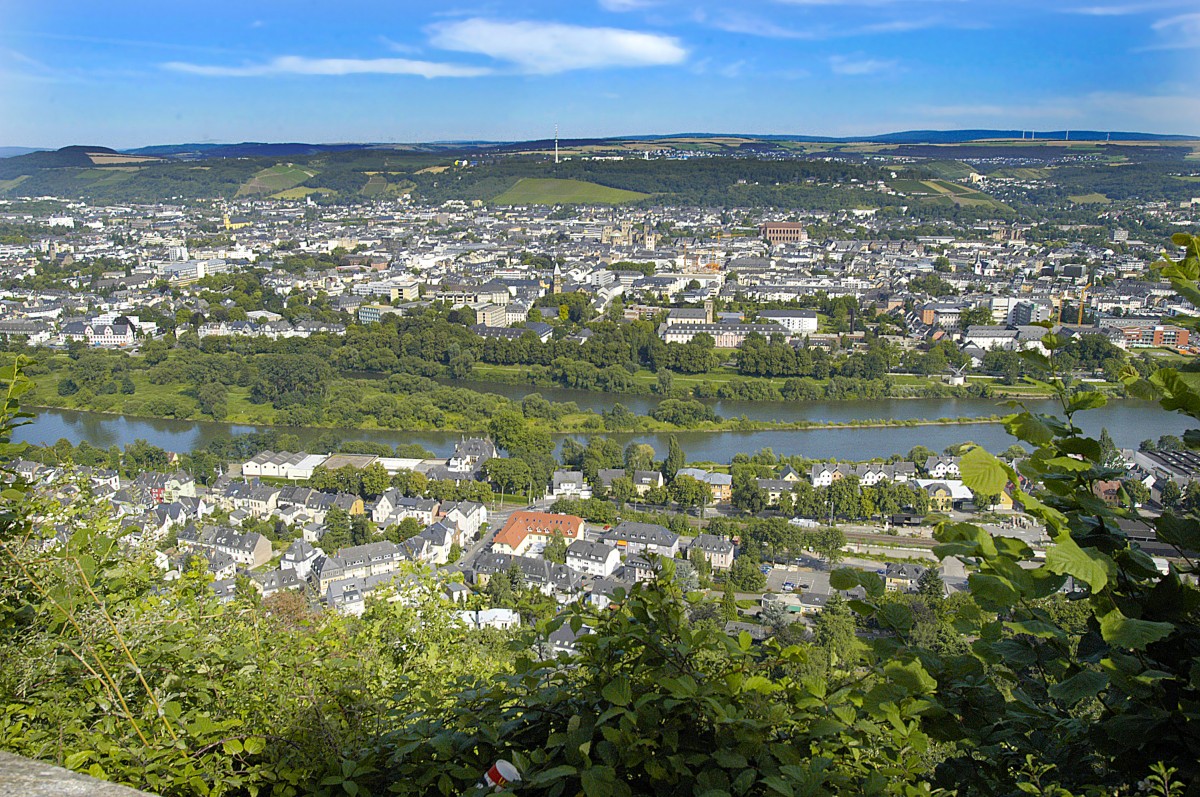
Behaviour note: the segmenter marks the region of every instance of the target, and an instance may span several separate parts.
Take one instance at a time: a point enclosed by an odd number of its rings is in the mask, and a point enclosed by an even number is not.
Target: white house
[[[936,479],[957,479],[961,476],[959,465],[959,457],[930,457],[926,463],[926,470],[931,478]]]
[[[816,311],[800,310],[767,310],[759,313],[759,319],[765,322],[773,322],[782,326],[792,333],[803,335],[816,333],[818,329],[818,319]]]
[[[578,540],[567,546],[566,565],[570,568],[589,575],[601,577],[606,577],[612,574],[620,564],[620,553],[616,547],[602,543]]]
[[[566,497],[573,498],[589,498],[593,496],[590,486],[585,482],[582,472],[578,471],[568,471],[560,470],[554,472],[552,479],[551,497],[558,498]]]

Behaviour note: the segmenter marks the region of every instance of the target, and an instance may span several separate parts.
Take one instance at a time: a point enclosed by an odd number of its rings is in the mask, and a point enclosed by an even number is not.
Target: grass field
[[[566,203],[589,204],[616,204],[638,200],[650,196],[643,193],[612,188],[593,183],[575,180],[544,178],[523,178],[512,187],[492,200],[499,204],[562,204]]]
[[[1050,175],[1050,170],[1046,168],[1034,167],[1013,167],[1001,169],[993,173],[993,176],[1003,178],[1010,178],[1026,180],[1036,180],[1045,179]]]
[[[314,175],[315,171],[308,170],[292,164],[278,164],[258,172],[238,189],[237,196],[253,194],[274,194],[297,186]]]
[[[913,179],[899,179],[890,181],[888,185],[894,190],[907,195],[931,195],[935,193],[931,188],[921,181]]]
[[[5,193],[16,187],[29,178],[29,175],[21,175],[7,180],[0,180],[0,193]]]
[[[977,170],[967,164],[956,160],[946,160],[942,161],[932,161],[922,165],[931,171],[940,178],[950,180],[966,179]]]
[[[1089,194],[1075,195],[1067,197],[1071,202],[1077,204],[1108,204],[1110,201],[1106,195],[1094,192]]]
[[[302,199],[311,194],[331,193],[331,189],[322,188],[296,187],[284,190],[270,195],[270,198],[277,199]]]

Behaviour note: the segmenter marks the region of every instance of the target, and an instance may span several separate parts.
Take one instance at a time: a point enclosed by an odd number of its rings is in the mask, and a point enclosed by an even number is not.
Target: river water
[[[937,426],[784,430],[741,432],[680,432],[675,434],[691,461],[728,462],[736,453],[771,448],[778,454],[801,455],[815,459],[859,460],[901,454],[920,444],[938,452],[948,446],[970,440],[998,453],[1014,442],[999,424]],[[140,438],[170,451],[186,452],[214,440],[252,431],[261,427],[221,423],[136,418],[48,408],[14,434],[15,440],[47,445],[63,437],[75,443],[85,440],[99,447],[122,446]],[[718,401],[711,404],[722,417],[745,416],[757,420],[841,422],[884,418],[928,419],[988,416],[1010,412],[1004,405],[987,399],[915,399],[831,402],[763,403]],[[1106,427],[1119,447],[1136,447],[1141,440],[1167,434],[1181,435],[1190,425],[1186,416],[1165,412],[1155,404],[1135,401],[1115,401],[1103,408],[1076,415],[1077,421],[1093,436]],[[462,435],[456,432],[410,432],[348,429],[334,431],[344,440],[371,440],[389,444],[418,443],[439,455],[448,455]],[[559,389],[536,390],[551,401],[574,401],[582,408],[600,412],[619,402],[642,415],[654,408],[655,398]],[[634,439],[652,445],[660,456],[666,454],[668,434],[608,434],[623,444]],[[459,382],[457,386],[483,390],[519,399],[531,390],[522,386]],[[331,429],[285,429],[307,446]],[[1050,401],[1027,402],[1034,411],[1053,412],[1057,405]]]

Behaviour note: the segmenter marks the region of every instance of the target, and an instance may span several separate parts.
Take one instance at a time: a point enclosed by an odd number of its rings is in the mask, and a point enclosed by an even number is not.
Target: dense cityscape
[[[1062,4],[848,0],[600,0],[578,4],[189,4],[47,2],[6,11],[0,46],[0,795],[107,797],[366,797],[382,795],[577,797],[1187,797],[1200,791],[1200,109],[1193,90],[1200,16],[1186,0]]]

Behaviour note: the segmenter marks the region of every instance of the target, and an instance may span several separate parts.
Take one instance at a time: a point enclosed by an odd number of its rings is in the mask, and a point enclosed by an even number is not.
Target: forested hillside
[[[252,179],[265,170],[297,168],[311,175],[298,184],[326,202],[354,202],[381,196],[407,195],[437,204],[449,199],[495,201],[523,179],[571,180],[647,195],[642,204],[823,210],[912,207],[917,215],[955,214],[986,218],[1013,218],[1024,205],[1050,206],[1066,203],[1070,196],[1097,194],[1111,200],[1187,200],[1195,193],[1193,147],[1186,143],[1126,145],[1101,143],[1019,146],[1011,143],[855,145],[814,145],[812,150],[782,148],[776,143],[746,139],[747,149],[701,144],[722,153],[715,157],[643,159],[621,149],[622,160],[569,157],[558,163],[528,144],[427,151],[344,146],[260,145],[207,148],[152,159],[153,147],[127,157],[101,147],[73,147],[0,159],[0,196],[55,196],[104,202],[150,202],[228,198],[257,191]],[[948,195],[932,189],[914,194],[878,190],[880,181],[901,185],[928,179],[964,180],[975,171],[997,178],[1023,177],[1016,194],[1004,188],[1003,202],[954,182]],[[106,153],[110,157],[93,162],[87,153]],[[554,205],[553,193],[533,200]],[[301,193],[279,193],[276,198],[296,199]]]

